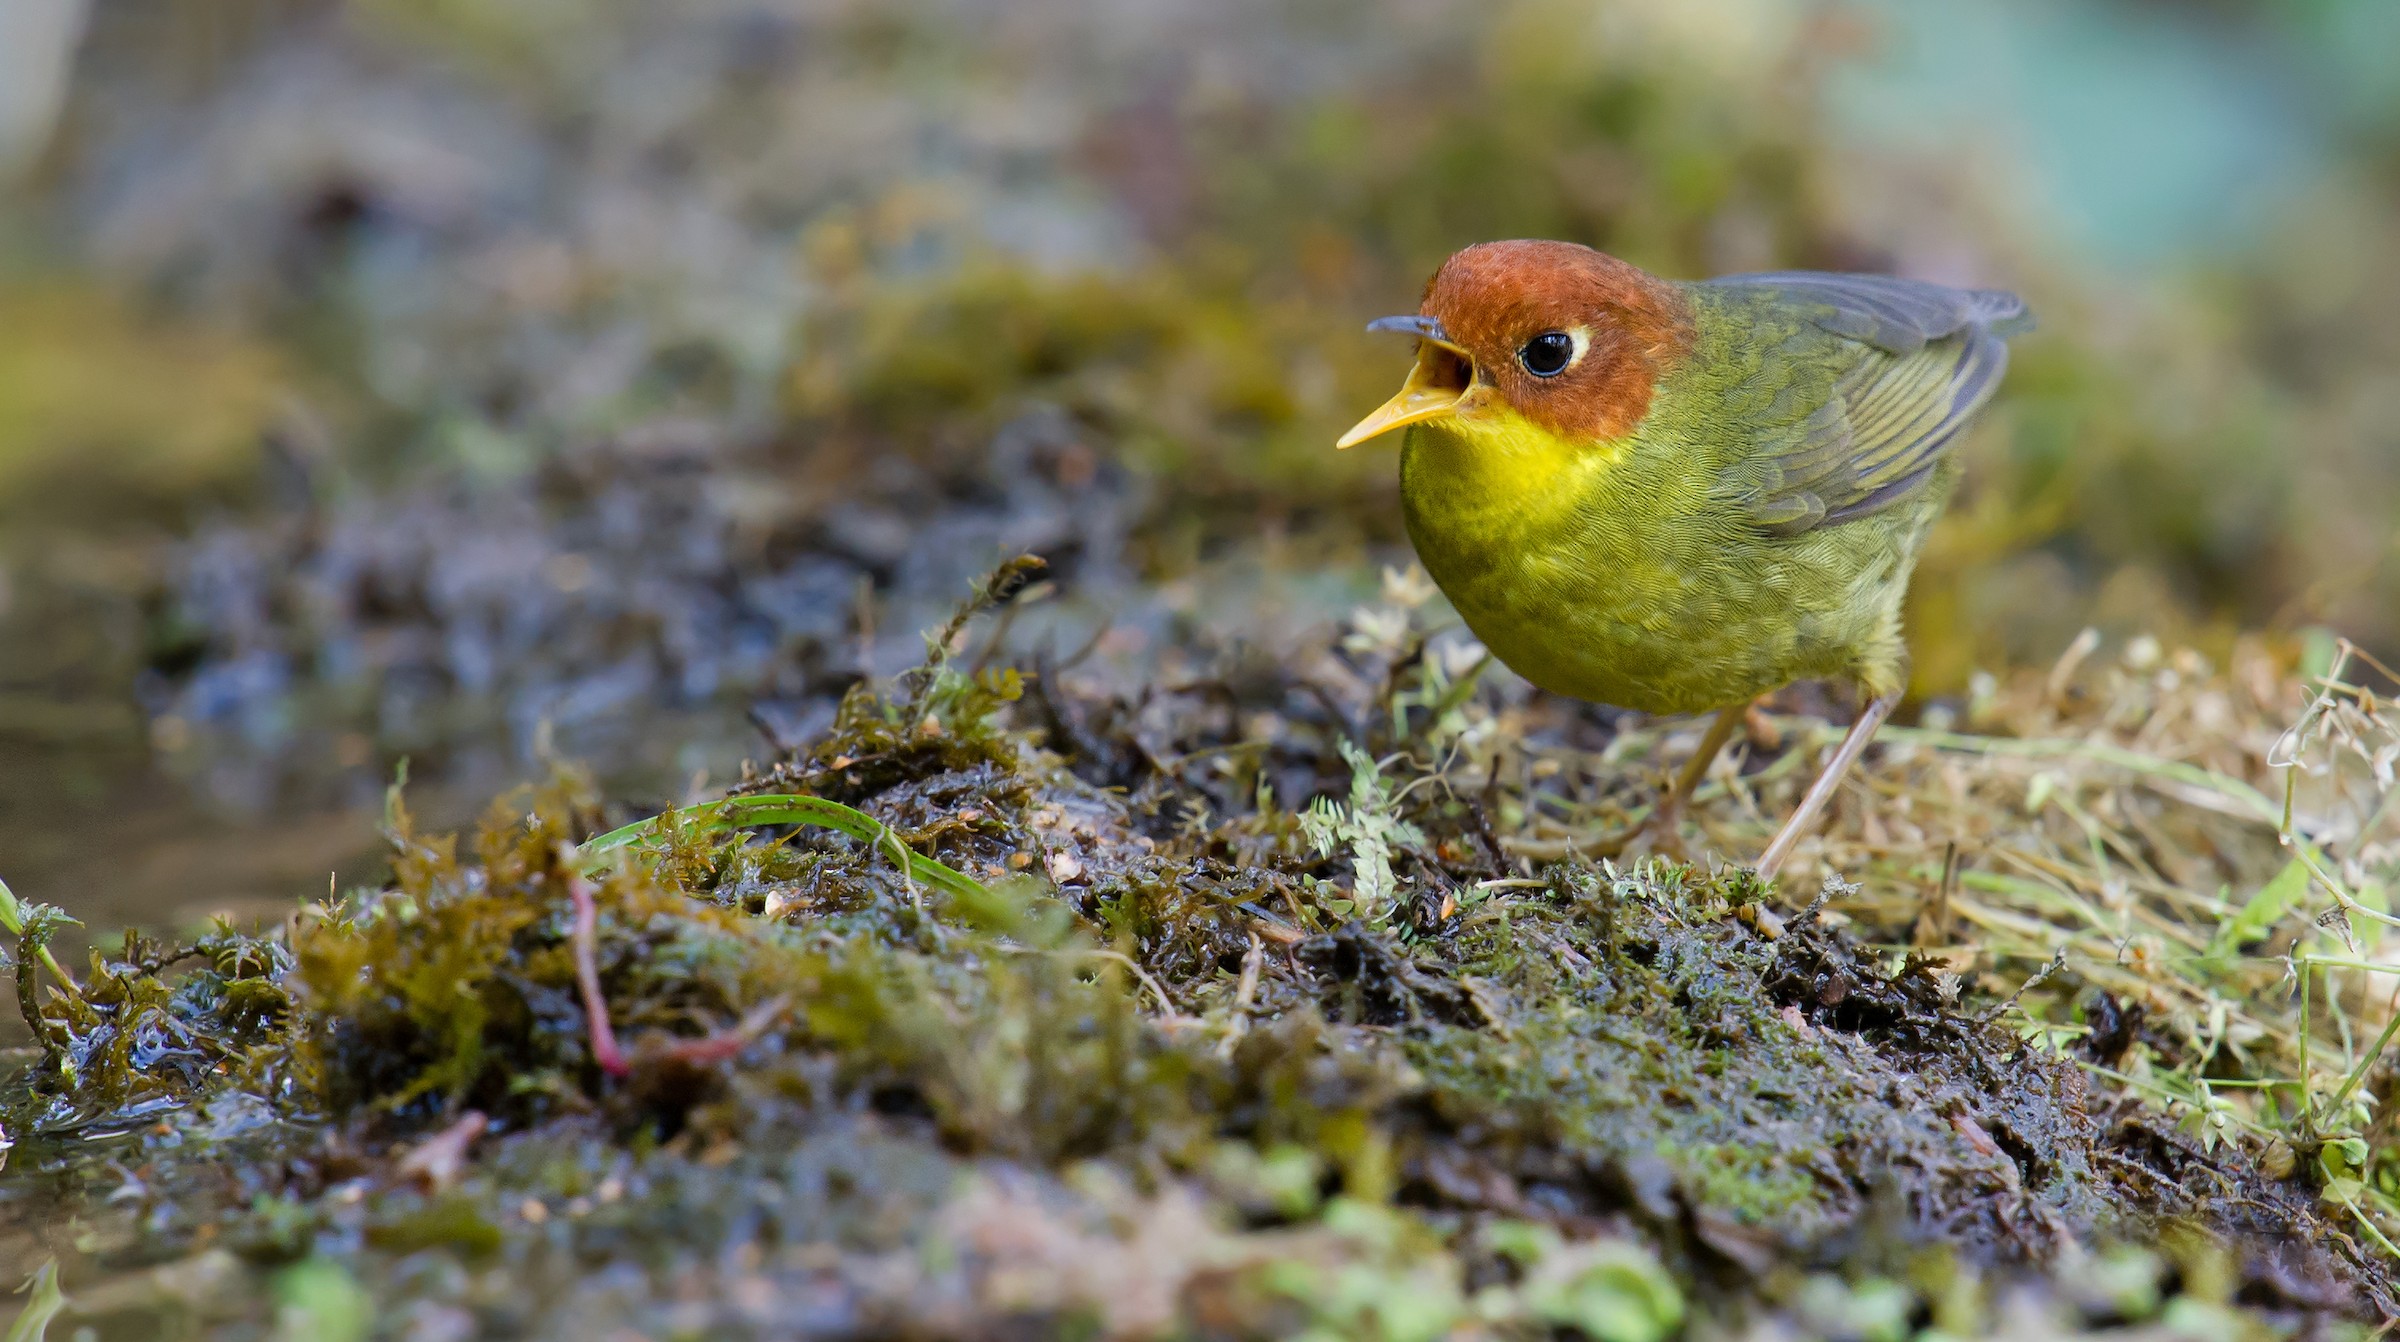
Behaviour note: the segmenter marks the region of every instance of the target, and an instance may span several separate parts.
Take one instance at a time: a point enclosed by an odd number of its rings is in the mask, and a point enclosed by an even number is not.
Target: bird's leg
[[[1596,852],[1595,856],[1613,857],[1625,851],[1634,841],[1647,835],[1654,850],[1679,859],[1687,858],[1680,836],[1680,824],[1687,800],[1695,793],[1716,756],[1744,724],[1749,702],[1723,708],[1713,719],[1697,749],[1668,791],[1662,795],[1642,822]]]
[[[1801,836],[1808,831],[1900,697],[1897,691],[1876,697],[1869,702],[1786,823],[1759,860],[1755,873],[1761,882],[1772,881]]]
[[[1744,725],[1749,704],[1745,703],[1721,709],[1705,733],[1701,742],[1668,793],[1654,810],[1651,821],[1665,841],[1680,849],[1680,824],[1685,807],[1704,779],[1713,761],[1732,737]]]

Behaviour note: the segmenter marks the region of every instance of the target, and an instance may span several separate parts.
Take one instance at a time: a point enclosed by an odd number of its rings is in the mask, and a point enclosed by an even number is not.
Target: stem
[[[2341,1086],[2326,1104],[2325,1109],[2328,1114],[2338,1110],[2348,1096],[2362,1080],[2396,1033],[2400,1033],[2400,1007],[2396,1007],[2373,1047],[2362,1057]]]
[[[45,1060],[54,1064],[62,1057],[61,1047],[40,1007],[34,968],[27,955],[23,937],[19,937],[18,955],[15,964],[16,994],[21,1015],[43,1050]]]
[[[2285,836],[2296,858],[2316,881],[2324,886],[2344,910],[2392,926],[2400,926],[2400,917],[2370,909],[2362,904],[2338,881],[2320,867],[2315,859],[2324,856],[2314,846],[2287,832]]]
[[[2311,956],[2303,956],[2299,958],[2300,1022],[2298,1035],[2300,1095],[2301,1106],[2300,1127],[2305,1136],[2314,1136],[2316,1110],[2310,1059],[2311,1035],[2311,1000],[2310,977],[2318,962]]]
[[[2298,957],[2294,963],[2305,962],[2312,965],[2390,974],[2400,974],[2400,963],[2380,963],[2342,957],[2318,956],[2311,955]]]
[[[24,1309],[0,1342],[41,1342],[49,1325],[70,1303],[58,1284],[58,1261],[53,1257],[42,1265],[30,1282],[31,1297]]]
[[[1169,1016],[1179,1015],[1178,1008],[1163,986],[1133,958],[1119,951],[1100,948],[1077,948],[1049,949],[1002,944],[995,944],[994,949],[1015,954],[1097,959],[1117,964],[1128,970],[1157,1000],[1163,1013]]]
[[[572,939],[575,970],[587,1020],[594,1060],[604,1073],[622,1080],[631,1071],[616,1041],[601,990],[596,962],[597,909],[590,883],[580,873],[566,878],[575,917]]]
[[[2400,1258],[2400,1246],[2396,1246],[2350,1197],[2337,1195],[2337,1199],[2357,1220],[2361,1226],[2378,1245],[2395,1258]]]
[[[2201,1107],[2202,1102],[2198,1097],[2180,1094],[2155,1083],[2142,1081],[2111,1068],[2081,1059],[2075,1059],[2078,1067],[2159,1099],[2189,1107]],[[2286,1135],[2228,1110],[2219,1110],[2235,1125],[2261,1137],[2280,1138]]]
[[[36,947],[36,954],[41,962],[59,981],[66,994],[80,1004],[85,1001],[75,979],[60,965],[47,945]]]
[[[1430,722],[1437,723],[1448,713],[1463,704],[1474,692],[1481,677],[1495,659],[1487,651],[1470,669],[1453,682],[1439,699],[1429,706]]]
[[[0,928],[22,939],[27,925],[26,908],[4,881],[0,879]],[[80,1006],[85,1001],[75,979],[58,962],[45,941],[33,949],[41,964],[57,978],[65,993]]]

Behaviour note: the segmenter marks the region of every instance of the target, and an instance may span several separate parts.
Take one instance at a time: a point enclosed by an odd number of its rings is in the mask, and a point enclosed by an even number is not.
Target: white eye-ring
[[[1580,361],[1589,348],[1590,336],[1587,328],[1576,327],[1568,329],[1545,331],[1529,339],[1517,352],[1517,360],[1528,373],[1540,378],[1555,377]]]

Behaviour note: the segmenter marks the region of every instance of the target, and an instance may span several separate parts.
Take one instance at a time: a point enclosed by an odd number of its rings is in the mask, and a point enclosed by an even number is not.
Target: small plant
[[[59,964],[49,944],[63,928],[82,924],[53,905],[21,902],[4,882],[0,882],[0,930],[16,938],[15,960],[9,961],[5,952],[0,952],[0,963],[13,964],[20,1010],[36,1040],[52,1060],[63,1068],[72,1065],[60,1049],[60,1042],[45,1022],[36,987],[34,962],[48,969],[58,984],[59,992],[71,1008],[84,1008],[83,998],[74,978]]]
[[[1331,857],[1348,852],[1354,869],[1351,897],[1326,901],[1326,906],[1338,914],[1355,914],[1376,925],[1389,918],[1397,893],[1397,879],[1391,864],[1396,845],[1424,843],[1421,829],[1394,814],[1395,800],[1385,786],[1379,763],[1346,738],[1338,746],[1352,773],[1350,798],[1347,804],[1328,797],[1317,797],[1300,817],[1301,832],[1320,856]]]

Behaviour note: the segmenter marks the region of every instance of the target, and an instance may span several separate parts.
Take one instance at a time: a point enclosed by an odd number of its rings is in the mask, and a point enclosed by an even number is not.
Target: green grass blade
[[[2338,1115],[2342,1106],[2391,1043],[2396,1033],[2400,1033],[2400,1012],[2396,1012],[2388,1022],[2372,1048],[2362,1055],[2339,1089],[2324,1106],[2324,1112],[2329,1116]]]
[[[809,825],[833,829],[870,844],[903,865],[912,878],[949,895],[972,898],[987,893],[981,883],[949,866],[908,849],[895,832],[874,817],[849,806],[819,798],[786,794],[765,794],[723,800],[675,810],[607,832],[581,845],[587,859],[598,859],[633,846],[657,833],[662,823],[672,818],[696,820],[710,832],[777,824]]]

